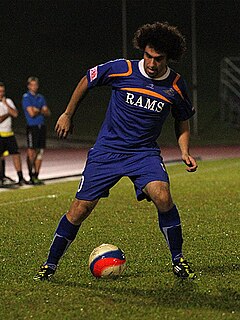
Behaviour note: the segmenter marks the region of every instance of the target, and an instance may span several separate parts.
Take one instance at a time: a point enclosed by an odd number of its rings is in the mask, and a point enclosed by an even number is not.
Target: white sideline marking
[[[60,178],[57,178],[44,181],[44,183],[45,185],[58,183],[60,182],[65,183],[63,182],[74,181],[78,181],[81,176],[82,175],[77,175],[72,177],[72,176]],[[26,189],[39,187],[40,186],[29,185],[25,185],[15,189],[7,188],[0,188],[0,192],[5,192],[17,190],[22,190]],[[44,186],[43,184],[42,186]]]
[[[240,162],[236,162],[236,163],[225,165],[215,168],[210,168],[204,169],[200,171],[197,171],[198,174],[203,174],[207,172],[217,171],[228,168],[236,167],[240,166]],[[4,203],[0,203],[0,207],[3,206],[17,203],[21,203],[34,201],[39,199],[50,198],[58,197],[55,195],[46,195],[48,196],[43,196],[27,199],[22,200],[18,201],[13,201]],[[72,177],[66,178],[68,177],[61,179],[62,178],[52,180],[46,182],[46,184],[52,184],[61,182],[74,181],[79,180],[79,178],[77,175],[76,177]],[[185,174],[189,173],[184,171],[180,173],[170,174],[170,178],[182,176],[187,175]],[[37,186],[24,186],[20,188],[23,189],[24,189],[36,187]],[[0,192],[5,191],[10,191],[10,190],[14,191],[13,189],[9,189],[5,188],[7,189],[0,189]]]
[[[20,203],[29,202],[41,199],[50,198],[57,198],[58,196],[54,194],[50,195],[42,196],[26,199],[17,201],[13,201],[2,203],[1,202],[0,206],[12,205],[10,204]]]

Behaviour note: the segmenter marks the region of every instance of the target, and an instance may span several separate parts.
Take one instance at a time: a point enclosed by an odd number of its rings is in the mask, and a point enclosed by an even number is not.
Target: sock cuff
[[[72,224],[67,218],[65,213],[61,219],[57,228],[56,233],[57,234],[60,236],[65,238],[69,240],[74,240],[80,227],[80,225],[76,225]]]
[[[23,179],[23,175],[22,171],[18,171],[17,174],[19,178],[19,180]]]
[[[158,211],[159,223],[162,229],[163,228],[172,227],[177,226],[181,224],[181,222],[178,210],[175,204],[173,207],[173,208],[166,212],[162,212]]]

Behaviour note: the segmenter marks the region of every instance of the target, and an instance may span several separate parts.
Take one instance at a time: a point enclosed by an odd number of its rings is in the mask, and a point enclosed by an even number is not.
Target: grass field
[[[53,184],[26,189],[8,191],[0,193],[0,235],[1,239],[0,260],[1,271],[0,276],[0,319],[56,319],[60,320],[83,319],[95,320],[110,319],[144,320],[167,319],[240,319],[240,254],[239,249],[240,201],[240,159],[200,162],[198,172],[193,174],[186,173],[182,164],[169,166],[168,170],[171,180],[173,197],[178,206],[182,219],[184,238],[184,252],[198,274],[198,279],[194,281],[181,281],[175,278],[172,271],[169,253],[164,240],[158,228],[156,211],[153,205],[144,201],[140,203],[136,202],[133,188],[128,179],[124,178],[112,190],[109,199],[102,199],[97,208],[83,225],[76,240],[65,255],[53,280],[47,283],[36,283],[32,279],[37,270],[46,257],[51,240],[59,218],[68,209],[77,188],[78,181]],[[88,257],[93,248],[102,243],[112,243],[124,249],[129,266],[121,278],[114,280],[94,279],[88,269]]]

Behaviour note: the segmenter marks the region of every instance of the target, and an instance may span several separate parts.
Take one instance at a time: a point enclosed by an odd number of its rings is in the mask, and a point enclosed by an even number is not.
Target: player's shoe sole
[[[178,277],[182,279],[192,279],[192,280],[196,278],[197,277],[196,275],[190,267],[189,263],[187,262],[188,261],[183,259],[185,258],[179,258],[181,259],[177,262],[173,263],[173,273]]]
[[[48,280],[47,281],[51,280],[51,277],[54,275],[55,271],[55,270],[51,268],[47,265],[43,265],[38,272],[34,277],[33,280],[38,281],[44,281]]]

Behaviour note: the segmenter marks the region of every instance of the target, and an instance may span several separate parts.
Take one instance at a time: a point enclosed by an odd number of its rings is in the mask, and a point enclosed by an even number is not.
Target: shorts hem
[[[93,201],[98,200],[102,198],[106,198],[110,195],[104,195],[97,197],[92,198],[90,197],[85,196],[84,198],[84,196],[78,197],[76,194],[75,199],[80,200],[89,201]]]

